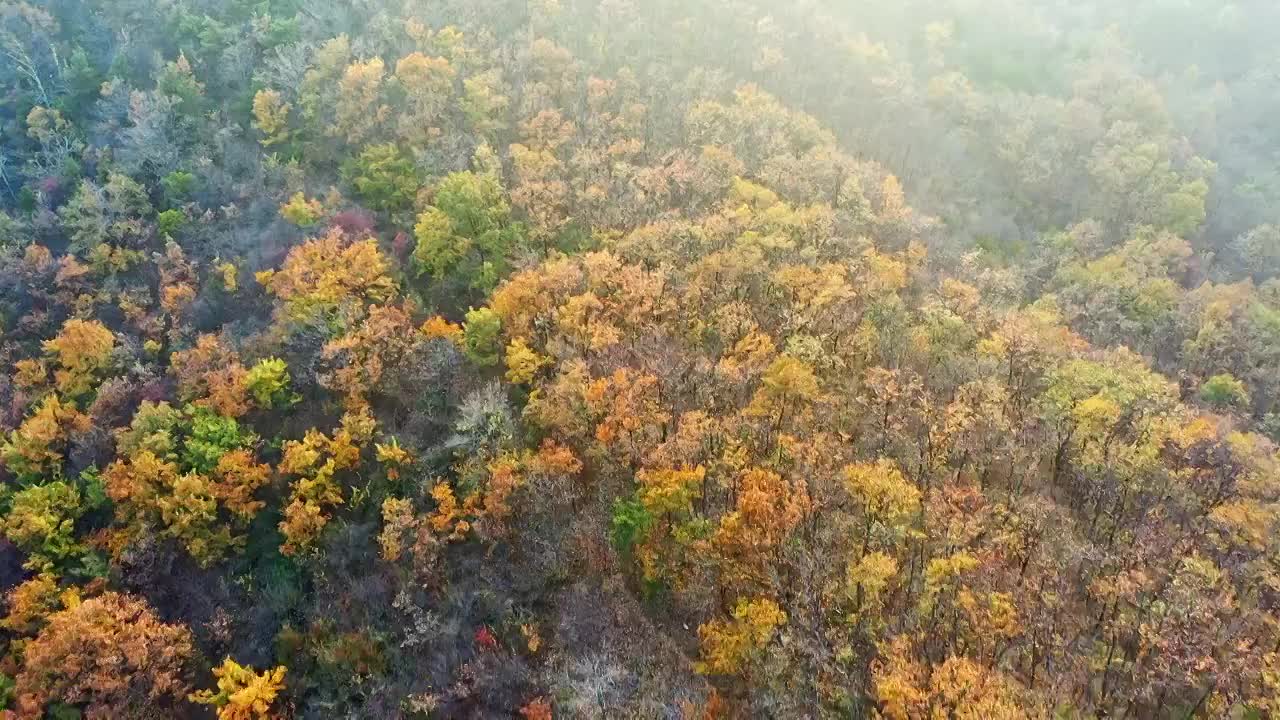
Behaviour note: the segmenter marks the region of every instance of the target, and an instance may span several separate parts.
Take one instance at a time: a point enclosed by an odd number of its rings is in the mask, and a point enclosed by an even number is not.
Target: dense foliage
[[[0,387],[0,718],[863,718],[1265,718],[1280,712],[1280,139],[1272,129],[1280,103],[1280,6],[1260,2],[959,0],[767,3],[760,0],[0,0]]]

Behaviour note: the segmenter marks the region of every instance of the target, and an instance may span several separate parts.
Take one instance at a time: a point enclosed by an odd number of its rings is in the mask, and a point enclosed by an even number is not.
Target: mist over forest
[[[0,720],[510,719],[1263,720],[1280,714],[1280,2],[1263,0],[0,0]]]

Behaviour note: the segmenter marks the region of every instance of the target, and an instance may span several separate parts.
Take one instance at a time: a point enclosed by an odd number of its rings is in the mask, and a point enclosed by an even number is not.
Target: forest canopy
[[[1265,718],[1280,715],[1280,66],[1280,4],[1239,0],[854,0],[0,0],[0,628],[0,719],[351,718],[884,718]]]

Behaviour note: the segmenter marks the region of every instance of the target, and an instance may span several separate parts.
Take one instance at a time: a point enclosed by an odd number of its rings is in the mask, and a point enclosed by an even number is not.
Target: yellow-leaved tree
[[[227,657],[219,667],[212,669],[217,681],[217,691],[203,690],[190,694],[189,699],[195,703],[214,706],[217,710],[219,720],[264,720],[277,716],[272,713],[272,707],[284,685],[284,679],[287,669],[284,665],[259,673],[249,666],[244,666]]]
[[[742,672],[750,660],[772,640],[777,628],[786,623],[787,617],[774,601],[766,598],[740,601],[734,610],[730,620],[713,620],[700,626],[698,631],[702,650],[702,660],[694,666],[702,674],[733,675]]]

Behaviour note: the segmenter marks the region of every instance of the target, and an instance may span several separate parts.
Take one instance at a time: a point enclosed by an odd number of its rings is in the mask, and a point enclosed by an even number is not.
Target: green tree
[[[18,491],[11,499],[9,512],[4,517],[3,527],[5,536],[28,556],[26,568],[43,571],[49,571],[80,555],[84,550],[75,537],[75,522],[86,510],[80,493],[74,485],[63,481],[57,481],[38,485]]]
[[[1202,384],[1199,394],[1201,400],[1212,406],[1220,408],[1235,407],[1242,407],[1248,404],[1249,396],[1244,383],[1227,373],[1222,373],[1211,377]]]
[[[84,179],[73,197],[57,212],[71,239],[73,249],[87,251],[102,243],[126,244],[139,242],[145,233],[145,224],[154,210],[144,188],[139,183],[120,173],[111,173],[106,184],[101,186]]]
[[[467,356],[474,362],[483,367],[487,367],[497,365],[502,356],[501,331],[501,319],[495,312],[488,308],[468,310],[464,327],[464,343]]]
[[[431,274],[434,278],[460,277],[471,287],[486,291],[491,290],[508,273],[514,253],[521,249],[522,228],[511,220],[511,211],[498,177],[493,173],[460,172],[448,175],[434,190],[432,206],[419,215],[414,229],[417,242],[414,258],[419,274]]]
[[[204,407],[187,407],[187,413],[191,419],[189,432],[183,443],[182,458],[185,466],[198,473],[207,474],[213,471],[224,454],[232,450],[250,447],[256,442],[256,437],[250,432],[245,431],[235,419],[221,416]]]
[[[370,145],[344,166],[343,175],[354,188],[358,196],[372,209],[394,213],[405,210],[412,204],[419,187],[419,181],[412,163],[394,143]]]
[[[264,409],[278,408],[288,404],[291,399],[290,388],[290,377],[286,361],[272,357],[261,360],[248,370],[245,379],[245,386],[257,405]]]

